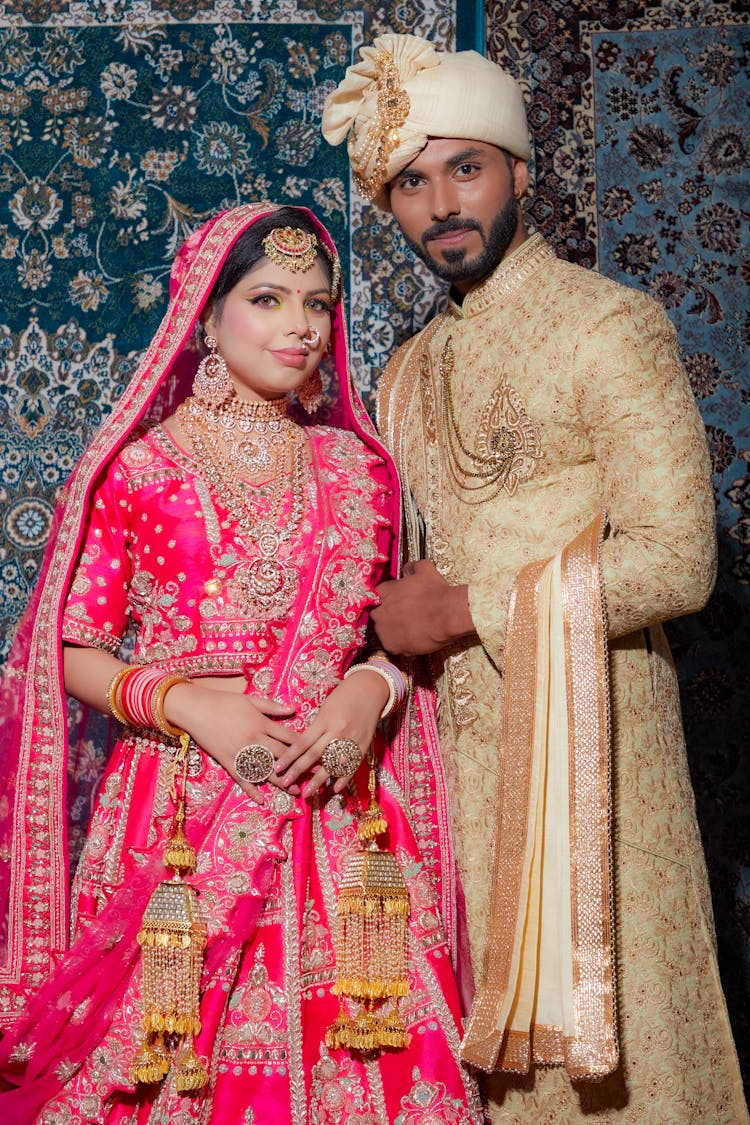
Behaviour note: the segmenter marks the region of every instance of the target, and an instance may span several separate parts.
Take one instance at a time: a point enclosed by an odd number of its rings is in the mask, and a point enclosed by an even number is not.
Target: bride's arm
[[[63,657],[64,681],[66,692],[85,704],[105,713],[109,713],[107,693],[110,684],[119,670],[123,669],[127,666],[115,657],[102,650],[77,645],[63,644]]]
[[[163,699],[163,714],[169,723],[189,733],[194,742],[215,759],[246,792],[257,800],[263,800],[261,791],[239,778],[234,769],[234,762],[240,748],[248,744],[259,743],[267,747],[278,759],[292,742],[293,734],[280,720],[293,716],[293,709],[274,701],[243,695],[239,686],[245,682],[237,676],[230,679],[235,682],[223,684],[216,676],[206,681],[179,682],[170,687]],[[129,666],[103,650],[65,644],[63,652],[65,690],[82,702],[104,713],[110,713],[109,690],[114,677]],[[273,775],[269,780],[276,785],[282,783]]]

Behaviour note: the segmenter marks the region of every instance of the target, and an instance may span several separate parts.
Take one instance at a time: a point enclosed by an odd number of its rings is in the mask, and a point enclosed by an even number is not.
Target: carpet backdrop
[[[345,147],[330,149],[320,134],[321,107],[364,41],[383,30],[415,31],[446,47],[455,41],[455,7],[440,0],[413,0],[352,6],[337,0],[222,0],[146,0],[79,3],[66,0],[9,0],[0,11],[0,643],[0,658],[6,656],[12,630],[34,584],[56,495],[91,435],[125,385],[166,308],[169,266],[180,241],[218,208],[261,198],[310,205],[330,228],[342,251],[355,330],[353,358],[359,384],[371,403],[372,366],[387,353],[412,322],[408,262],[400,249],[397,270],[388,251],[391,288],[378,294],[384,327],[372,319],[373,283],[364,278],[361,254],[370,244],[349,221],[351,193]],[[396,315],[389,320],[381,308],[395,294]]]
[[[338,0],[90,0],[5,0],[0,18],[0,659],[35,579],[56,494],[93,431],[123,388],[165,309],[169,263],[182,238],[218,207],[263,197],[312,206],[339,242],[347,278],[355,378],[371,406],[373,382],[393,348],[424,323],[442,302],[441,292],[392,227],[352,194],[344,152],[324,145],[318,132],[322,102],[362,44],[383,30],[424,34],[440,46],[478,46],[483,35],[479,4],[460,0],[397,0],[353,6]],[[672,0],[651,7],[629,0],[571,4],[559,0],[488,0],[484,29],[487,53],[515,73],[529,95],[536,186],[527,217],[565,256],[655,294],[674,320],[708,431],[714,463],[720,550],[717,590],[704,614],[672,624],[669,631],[680,673],[691,764],[712,879],[722,969],[740,1051],[750,1075],[750,864],[747,829],[750,795],[747,727],[750,504],[750,384],[746,371],[748,252],[748,29],[742,5]],[[87,819],[90,788],[102,763],[84,759],[71,765],[71,803],[82,830]]]
[[[568,3],[562,0],[488,0],[487,15],[488,54],[513,72],[529,95],[536,187],[529,205],[529,221],[549,238],[561,255],[649,293],[662,302],[677,329],[687,370],[707,429],[713,464],[719,543],[719,574],[714,594],[703,613],[670,623],[667,628],[678,668],[691,769],[712,884],[722,975],[746,1081],[750,1082],[750,669],[748,650],[750,619],[750,373],[748,363],[750,257],[748,244],[750,143],[750,36],[747,4],[668,1],[650,6],[631,0]]]

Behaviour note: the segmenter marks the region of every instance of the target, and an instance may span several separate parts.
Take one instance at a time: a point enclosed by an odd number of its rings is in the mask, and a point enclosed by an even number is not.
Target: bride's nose
[[[295,311],[290,321],[290,325],[289,334],[296,334],[300,340],[306,335],[309,329],[309,324],[306,317],[302,311]]]

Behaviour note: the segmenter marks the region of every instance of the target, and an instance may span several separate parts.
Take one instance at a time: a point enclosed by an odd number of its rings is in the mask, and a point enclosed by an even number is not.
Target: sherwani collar
[[[552,248],[539,233],[533,233],[514,252],[503,259],[492,273],[468,292],[460,305],[450,297],[450,314],[459,319],[469,319],[485,311],[497,303],[498,299],[515,293],[543,263],[555,256]]]

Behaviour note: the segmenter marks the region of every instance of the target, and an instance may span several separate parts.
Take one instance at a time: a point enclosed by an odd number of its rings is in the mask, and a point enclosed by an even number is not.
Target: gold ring
[[[354,774],[362,761],[364,753],[356,742],[350,739],[342,738],[335,738],[325,748],[321,758],[322,764],[331,777],[348,777]]]
[[[236,773],[242,780],[251,784],[259,784],[266,781],[272,774],[275,762],[274,756],[268,748],[260,744],[249,744],[242,747],[238,752],[234,761],[234,769]]]

